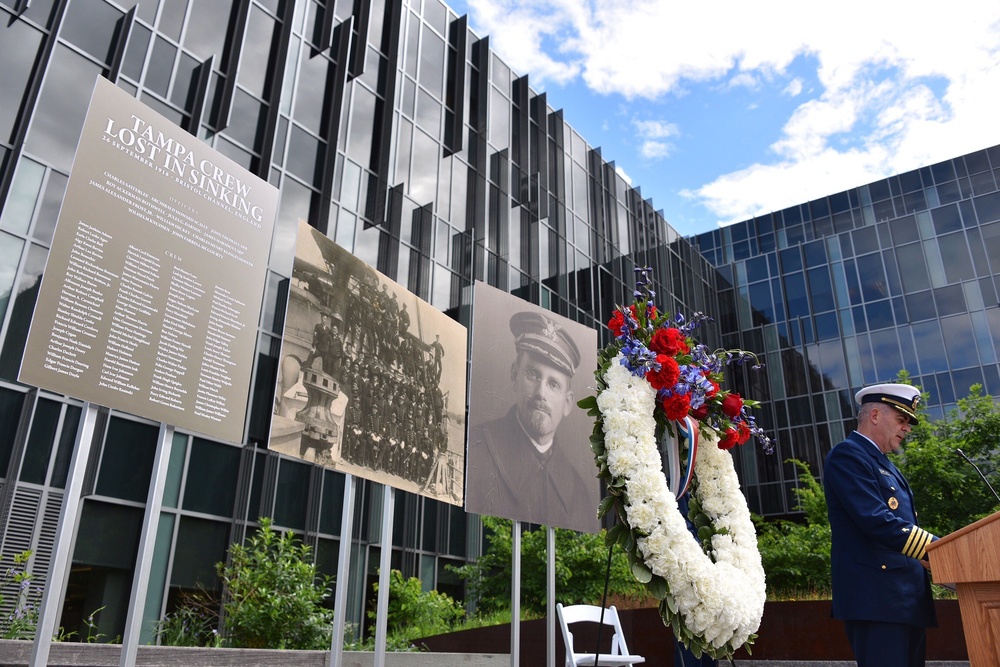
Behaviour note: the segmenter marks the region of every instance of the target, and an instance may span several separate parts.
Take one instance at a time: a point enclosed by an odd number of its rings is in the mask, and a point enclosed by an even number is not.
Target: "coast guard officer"
[[[918,389],[909,385],[889,383],[865,387],[854,396],[859,405],[857,430],[832,449],[824,462],[823,477],[832,537],[833,616],[843,621],[859,667],[922,667],[925,663],[926,627],[936,625],[925,548],[938,538],[918,526],[911,487],[885,454],[900,450],[901,443],[917,420]]]

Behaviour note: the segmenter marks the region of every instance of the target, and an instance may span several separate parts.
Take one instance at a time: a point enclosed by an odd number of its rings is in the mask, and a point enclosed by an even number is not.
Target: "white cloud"
[[[660,159],[669,156],[672,147],[667,142],[648,140],[642,142],[640,148],[640,155],[645,158],[650,159]]]
[[[789,79],[783,94],[802,102],[788,115],[768,154],[735,157],[730,163],[745,165],[684,193],[701,204],[721,222],[732,222],[967,152],[1000,142],[1000,126],[995,119],[1000,100],[1000,4],[993,0],[971,0],[947,6],[926,0],[903,4],[850,0],[823,6],[791,0],[772,0],[759,3],[682,3],[670,0],[470,0],[473,23],[516,71],[531,73],[533,86],[549,81],[564,85],[579,80],[598,93],[638,103],[681,93],[698,85],[731,86]],[[675,128],[665,136],[641,135],[636,145],[640,158],[665,157],[683,128]],[[815,64],[815,72],[790,72],[792,62]],[[807,87],[800,74],[817,81]],[[733,114],[755,105],[734,106]]]
[[[784,93],[792,97],[798,96],[803,90],[804,85],[801,79],[795,78],[786,86]]]
[[[672,137],[678,135],[678,128],[675,124],[660,120],[634,120],[633,125],[642,137],[653,139],[662,139]]]

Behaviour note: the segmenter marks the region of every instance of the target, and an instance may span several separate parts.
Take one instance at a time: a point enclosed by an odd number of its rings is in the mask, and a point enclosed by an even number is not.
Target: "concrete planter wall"
[[[297,651],[139,646],[136,667],[325,667],[329,665],[330,654],[326,651]],[[47,667],[118,667],[121,653],[120,644],[52,643]],[[510,655],[466,654],[452,653],[444,655],[426,652],[420,653],[386,653],[386,667],[509,667]],[[23,641],[0,640],[0,667],[28,667],[33,644]],[[345,652],[342,667],[374,667],[374,652]]]

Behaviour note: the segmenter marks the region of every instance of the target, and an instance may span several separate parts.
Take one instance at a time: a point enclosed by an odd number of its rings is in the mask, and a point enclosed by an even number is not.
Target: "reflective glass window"
[[[226,135],[245,146],[254,152],[258,152],[261,147],[266,111],[261,102],[241,90],[237,90],[234,95],[229,127],[225,130]],[[294,150],[289,149],[290,157],[294,155]]]
[[[938,402],[946,405],[951,404],[956,402],[956,396],[950,372],[941,372],[936,375],[938,390]]]
[[[910,293],[928,289],[931,285],[925,262],[922,245],[918,242],[904,246],[897,247],[895,252],[898,265],[905,268],[899,272],[904,291]]]
[[[268,74],[271,70],[269,64],[271,53],[276,41],[278,31],[275,20],[254,5],[252,5],[241,57],[238,78],[239,83],[246,88],[255,96],[264,99]]]
[[[812,299],[812,307],[813,312],[821,312],[835,309],[835,304],[833,290],[830,278],[829,272],[826,266],[808,270],[809,291]]]
[[[327,58],[321,55],[307,58],[309,46],[303,46],[299,59],[299,69],[295,91],[294,119],[316,134],[320,134],[320,127],[325,98],[328,93],[328,88],[326,84],[328,68],[333,66]],[[348,86],[349,90],[360,91],[360,86]],[[369,114],[373,112],[374,104],[373,99],[368,110]],[[357,116],[352,116],[352,123],[357,124]],[[348,104],[346,93],[344,103]]]
[[[895,323],[891,304],[887,299],[875,302],[869,303],[865,306],[866,319],[868,323],[868,329],[871,331],[893,327]]]
[[[936,184],[955,179],[956,177],[955,171],[951,159],[931,166],[930,169]]]
[[[756,283],[749,286],[749,296],[752,309],[768,322],[774,322],[774,317],[770,286],[766,281],[762,283]]]
[[[815,316],[815,320],[816,336],[819,341],[839,339],[840,335],[837,313],[831,312],[829,313],[823,313]]]
[[[935,300],[939,315],[943,317],[945,316],[968,311],[965,299],[964,291],[961,285],[952,285],[933,290]]]
[[[232,2],[221,2],[217,0],[190,0],[189,18],[184,37],[184,47],[196,54],[199,59],[204,61],[213,56],[218,56],[214,62],[218,68],[225,40],[225,30],[219,28],[228,24]]]
[[[109,426],[101,460],[101,466],[95,492],[99,494],[139,502],[146,501],[157,440],[158,430],[156,426],[119,418],[112,418]]]
[[[805,258],[805,267],[811,267],[824,266],[827,262],[825,242],[821,240],[817,240],[803,245],[803,254]]]
[[[929,290],[906,295],[905,302],[910,322],[915,322],[930,319],[935,319],[937,315],[934,303],[933,295]]]
[[[803,317],[809,315],[809,306],[807,292],[804,277],[800,272],[785,275],[783,281],[785,294],[786,310],[788,318]]]
[[[935,230],[938,235],[962,229],[962,223],[957,204],[952,204],[931,210],[932,218]]]
[[[978,219],[981,223],[992,222],[996,220],[1000,220],[1000,193],[992,193],[994,194],[985,195],[974,199],[974,203],[975,209]]]
[[[886,330],[871,333],[870,337],[872,353],[875,361],[877,377],[890,381],[896,378],[899,371],[903,369],[903,365],[895,330]]]
[[[67,8],[60,32],[60,36],[104,63],[108,62],[119,21],[123,14],[108,3],[101,0],[73,0]]]
[[[996,185],[992,171],[987,171],[982,173],[970,176],[970,184],[975,195],[987,194],[996,190]]]
[[[183,109],[190,109],[196,88],[197,69],[200,63],[185,53],[181,53],[176,69],[173,89],[170,99],[173,104]]]
[[[489,99],[489,118],[488,137],[489,143],[499,150],[509,147],[510,133],[510,102],[499,90],[491,87]]]
[[[861,255],[876,251],[879,249],[877,234],[875,227],[863,227],[852,232],[852,238],[855,255]]]
[[[885,298],[889,295],[880,254],[873,254],[858,258],[856,264],[863,298],[865,302]]]
[[[162,37],[155,37],[152,51],[147,65],[144,82],[147,88],[155,92],[161,97],[166,98],[168,91],[175,58],[177,51],[177,47]]]
[[[0,215],[0,228],[24,235],[28,230],[35,207],[38,201],[45,170],[44,166],[30,159],[22,158],[19,163],[6,202]]]
[[[912,327],[913,337],[920,365],[920,373],[926,373],[948,370],[948,363],[939,325],[937,321],[928,322],[914,323]]]
[[[26,150],[38,156],[52,167],[64,172],[69,172],[97,77],[100,73],[100,67],[61,45],[56,46],[38,102],[26,143]]]
[[[940,237],[938,243],[944,267],[947,282],[952,283],[975,278],[975,273],[964,233],[959,232]]]
[[[351,129],[348,138],[347,151],[349,156],[359,164],[365,165],[369,163],[373,138],[376,97],[372,92],[361,86],[353,86],[354,91],[351,114]]]
[[[41,42],[42,34],[23,21],[5,22],[0,30],[0,51],[3,55],[3,64],[0,68],[0,87],[7,102],[0,105],[0,136],[5,142],[12,135],[22,96],[26,88]]]
[[[941,326],[945,340],[948,341],[947,348],[947,355],[952,368],[962,368],[970,366],[979,366],[980,360],[977,349],[977,342],[969,315],[963,314],[951,317],[945,317],[941,319]]]
[[[747,260],[745,263],[746,267],[746,280],[750,283],[768,279],[769,275],[767,257],[763,256],[759,256]]]
[[[232,511],[236,487],[240,457],[240,448],[199,438],[194,438],[190,452],[183,505],[184,509],[209,514],[228,516]]]
[[[420,66],[418,80],[419,84],[428,90],[438,100],[443,99],[443,78],[445,71],[444,61],[445,55],[445,41],[435,33],[425,24],[422,28],[422,36],[420,48]]]
[[[10,320],[0,353],[0,377],[15,382],[22,360],[27,334],[48,252],[38,245],[31,244],[28,249],[21,276],[13,292],[16,296],[12,305],[7,304],[12,310]],[[12,273],[16,263],[8,266]],[[9,236],[0,232],[0,239]]]
[[[171,578],[171,587],[196,591],[202,589],[212,591],[219,587],[215,564],[226,560],[226,552],[228,545],[229,523],[181,515],[178,527]],[[248,533],[254,529],[248,527]]]
[[[309,489],[310,465],[283,459],[280,464],[275,499],[274,521],[278,524],[300,531],[305,529],[305,515]]]
[[[291,129],[287,154],[286,166],[290,172],[314,186],[318,184],[320,169],[320,142],[318,138],[307,133],[298,126],[293,125]]]
[[[50,400],[43,399],[38,401],[32,423],[31,431],[25,448],[20,475],[21,481],[39,484],[44,484],[57,429],[59,422],[60,404]]]
[[[793,247],[780,251],[781,263],[782,270],[785,274],[802,269],[802,262],[800,252],[798,247]]]

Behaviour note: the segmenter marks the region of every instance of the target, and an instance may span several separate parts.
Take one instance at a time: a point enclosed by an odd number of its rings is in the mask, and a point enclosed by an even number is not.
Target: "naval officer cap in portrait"
[[[904,438],[919,421],[917,410],[920,394],[918,387],[897,383],[883,383],[865,387],[854,395],[858,404],[857,429],[831,450],[824,463],[823,478],[831,529],[833,616],[843,621],[859,667],[924,667],[926,648],[926,627],[937,625],[925,547],[938,538],[918,525],[914,490],[887,455],[900,450]]]
[[[586,530],[596,523],[596,496],[589,488],[598,489],[592,453],[587,438],[565,438],[561,426],[568,417],[587,419],[586,413],[577,407],[572,382],[581,365],[581,352],[575,340],[554,315],[531,310],[513,313],[507,324],[513,341],[509,371],[509,389],[514,401],[505,414],[472,428],[470,435],[466,506],[468,511],[535,523]]]

